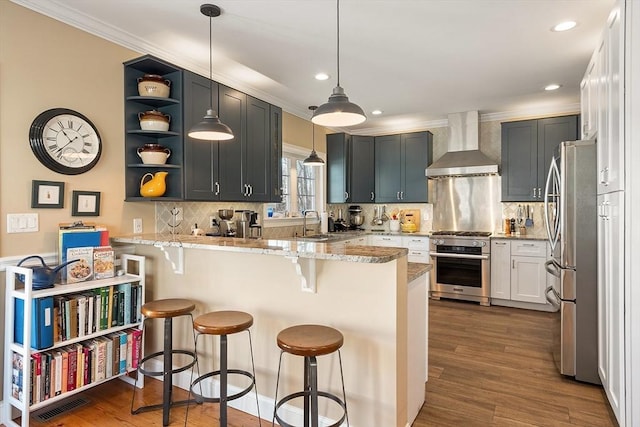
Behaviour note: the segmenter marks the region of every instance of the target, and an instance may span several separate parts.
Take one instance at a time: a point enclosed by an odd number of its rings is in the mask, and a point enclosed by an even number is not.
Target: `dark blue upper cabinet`
[[[565,116],[531,120],[502,123],[501,143],[502,149],[501,153],[502,161],[501,167],[502,173],[502,201],[542,202],[544,198],[544,187],[547,174],[552,157],[560,142],[578,139],[578,115]]]
[[[425,169],[432,161],[433,134],[426,131],[395,135],[375,137],[375,203],[426,203],[428,199]]]
[[[351,202],[350,195],[350,187],[349,168],[351,156],[351,136],[342,132],[337,134],[330,134],[326,136],[327,146],[327,203],[344,203]]]

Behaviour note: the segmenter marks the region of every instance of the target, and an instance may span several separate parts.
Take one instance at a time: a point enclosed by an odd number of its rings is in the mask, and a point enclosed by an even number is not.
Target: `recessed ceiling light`
[[[371,112],[372,115],[380,115],[384,112],[382,110],[376,109]]]
[[[315,75],[315,79],[322,81],[329,79],[330,76],[328,74],[324,73],[319,73]]]
[[[546,91],[551,91],[559,89],[562,86],[558,84],[549,84],[551,85],[547,85],[544,89]]]
[[[574,21],[566,21],[560,23],[556,25],[552,28],[552,31],[559,32],[566,31],[572,29],[578,24]]]

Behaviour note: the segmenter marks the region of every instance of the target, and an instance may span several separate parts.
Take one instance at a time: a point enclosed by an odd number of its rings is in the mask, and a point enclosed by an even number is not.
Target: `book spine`
[[[105,379],[105,356],[106,358],[105,351],[105,342],[102,340],[98,340],[97,347],[97,353],[98,351],[97,360],[96,377],[96,381],[99,381]]]
[[[76,353],[77,366],[76,379],[76,388],[80,388],[84,385],[83,380],[84,382],[84,359],[83,348],[82,344],[79,343],[75,345]]]
[[[67,382],[67,391],[75,390],[76,386],[77,364],[77,351],[73,348],[68,348],[68,354],[69,362]]]
[[[65,348],[61,349],[63,363],[62,364],[61,387],[61,392],[64,393],[68,391],[69,364],[69,354],[67,349]]]
[[[36,353],[32,356],[34,357],[35,371],[34,399],[34,403],[39,403],[41,400],[41,394],[42,372],[42,356],[40,353]]]
[[[43,374],[44,380],[42,383],[43,388],[41,394],[44,401],[50,398],[50,393],[49,395],[51,380],[50,376],[51,372],[51,359],[50,354],[46,352],[42,354],[43,368]]]
[[[120,373],[124,373],[126,372],[126,368],[127,346],[127,335],[124,331],[119,333],[120,343],[120,370],[119,368]]]
[[[113,374],[113,342],[108,336],[105,342],[106,347],[105,352],[105,378],[110,378]]]
[[[110,327],[115,326],[113,322],[114,292],[113,286],[109,286],[108,302],[107,311],[107,325],[105,329]]]
[[[127,345],[126,366],[126,371],[128,372],[132,370],[133,352],[133,338],[132,331],[128,329],[127,334]]]
[[[132,369],[137,369],[141,355],[142,347],[142,329],[134,329],[132,333],[133,350],[132,353]]]
[[[83,353],[83,361],[84,359],[83,368],[83,385],[86,385],[91,383],[90,372],[90,349],[87,345],[83,345],[82,349]]]
[[[56,368],[55,373],[55,388],[54,395],[56,396],[62,394],[62,382],[63,360],[61,351],[56,351],[55,354],[56,363],[55,364]]]

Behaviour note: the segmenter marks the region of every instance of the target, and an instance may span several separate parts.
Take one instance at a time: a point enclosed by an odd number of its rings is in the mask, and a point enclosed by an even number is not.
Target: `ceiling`
[[[445,125],[447,113],[478,110],[484,121],[526,116],[579,111],[579,84],[615,0],[341,0],[340,5],[340,82],[352,102],[359,104],[367,112],[368,120],[348,130],[355,134],[378,134],[421,129]],[[325,103],[336,83],[336,0],[215,0],[223,15],[213,19],[213,79],[280,106],[286,111],[307,119],[311,116],[308,106]],[[200,13],[201,0],[12,0],[17,3],[142,53],[149,53],[201,74],[209,76],[209,18]],[[579,22],[577,27],[567,32],[551,32],[552,25],[569,19]],[[563,85],[559,90],[546,93],[543,89],[549,82]],[[326,81],[316,81],[313,76],[322,70],[332,76]],[[384,110],[380,117],[369,114],[374,109]]]

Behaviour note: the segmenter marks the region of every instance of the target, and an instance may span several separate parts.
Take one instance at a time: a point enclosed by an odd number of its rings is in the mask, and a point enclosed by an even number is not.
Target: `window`
[[[313,210],[320,211],[324,203],[323,192],[323,179],[324,168],[313,167],[304,165],[303,160],[310,154],[306,150],[287,144],[283,144],[282,171],[282,202],[267,204],[267,210],[272,209],[274,218],[301,217],[304,210]]]

